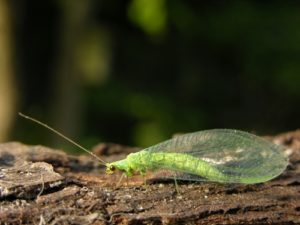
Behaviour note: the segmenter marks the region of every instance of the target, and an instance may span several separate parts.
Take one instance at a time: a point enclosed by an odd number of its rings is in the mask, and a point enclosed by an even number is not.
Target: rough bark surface
[[[124,180],[117,186],[121,174],[107,175],[95,160],[87,156],[70,156],[63,152],[40,146],[30,146],[15,142],[0,144],[0,223],[15,224],[300,224],[300,130],[271,137],[266,137],[285,146],[290,158],[290,164],[285,172],[277,178],[264,184],[248,185],[224,185],[213,183],[197,183],[185,182],[179,183],[180,195],[176,191],[173,181],[154,181],[148,185],[144,185],[143,180],[139,175]],[[95,147],[94,152],[108,161],[117,160],[138,149],[112,144],[102,144]]]

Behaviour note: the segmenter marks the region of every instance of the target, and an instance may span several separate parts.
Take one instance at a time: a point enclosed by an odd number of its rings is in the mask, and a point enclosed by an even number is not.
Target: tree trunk
[[[10,4],[9,6],[10,1],[6,0],[0,0],[0,122],[0,142],[7,139],[12,126],[13,120],[16,114],[15,112],[16,108],[16,88],[14,80],[13,65],[13,55],[12,38],[11,21]]]
[[[117,185],[120,180],[120,174],[106,175],[99,164],[87,156],[74,157],[60,151],[56,151],[42,146],[28,146],[16,142],[0,144],[0,163],[1,167],[0,176],[0,223],[47,224],[296,224],[300,223],[300,131],[296,131],[269,138],[275,142],[286,146],[290,156],[290,164],[284,173],[275,179],[262,184],[246,185],[226,185],[208,182],[202,183],[184,182],[178,183],[180,194],[176,192],[173,181],[157,181],[144,185],[143,180],[140,176],[124,179]],[[137,149],[111,144],[102,144],[94,148],[94,154],[101,154],[106,161],[116,160]]]

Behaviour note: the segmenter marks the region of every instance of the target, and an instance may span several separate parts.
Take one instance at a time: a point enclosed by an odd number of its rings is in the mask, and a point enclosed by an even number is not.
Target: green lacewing
[[[169,178],[174,178],[178,180],[210,181],[224,183],[239,183],[250,184],[266,182],[280,175],[286,168],[288,164],[288,158],[285,154],[282,146],[274,144],[258,136],[242,131],[227,129],[218,129],[206,130],[192,133],[184,134],[134,153],[129,154],[125,159],[119,160],[111,163],[107,163],[94,154],[47,125],[35,119],[20,113],[18,114],[49,129],[90,154],[95,157],[106,166],[106,173],[111,174],[118,170],[122,171],[125,175],[129,177],[136,173],[143,175],[148,171],[166,171]]]

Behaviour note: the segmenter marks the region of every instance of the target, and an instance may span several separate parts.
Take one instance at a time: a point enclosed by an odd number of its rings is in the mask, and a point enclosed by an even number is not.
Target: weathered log
[[[300,131],[295,131],[268,138],[285,146],[290,156],[290,164],[285,172],[276,179],[262,184],[250,185],[225,185],[207,182],[203,183],[183,182],[179,183],[180,195],[176,191],[173,181],[157,181],[145,186],[141,177],[137,176],[123,180],[119,187],[117,184],[120,178],[120,174],[106,175],[100,165],[93,159],[87,156],[70,156],[63,152],[40,146],[29,146],[15,142],[0,144],[0,223],[15,224],[137,224],[275,224],[295,224],[300,223]],[[123,150],[128,153],[137,149],[111,144],[103,144],[94,149],[95,153],[100,154],[108,161],[118,159]]]

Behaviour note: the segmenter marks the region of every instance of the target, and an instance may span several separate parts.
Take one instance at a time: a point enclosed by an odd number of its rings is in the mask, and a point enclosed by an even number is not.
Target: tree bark
[[[120,179],[120,174],[106,175],[99,163],[87,156],[74,157],[63,152],[40,146],[30,146],[15,142],[0,144],[0,219],[1,223],[42,224],[296,224],[300,223],[300,130],[266,138],[286,146],[286,150],[290,156],[290,164],[284,173],[273,180],[262,184],[248,185],[226,185],[208,182],[203,183],[183,182],[179,183],[180,195],[176,191],[173,181],[157,181],[144,185],[143,180],[139,175],[124,180],[117,186]],[[102,144],[95,147],[94,153],[98,154],[107,161],[116,160],[137,149],[113,144]],[[148,174],[149,179],[152,174]]]

